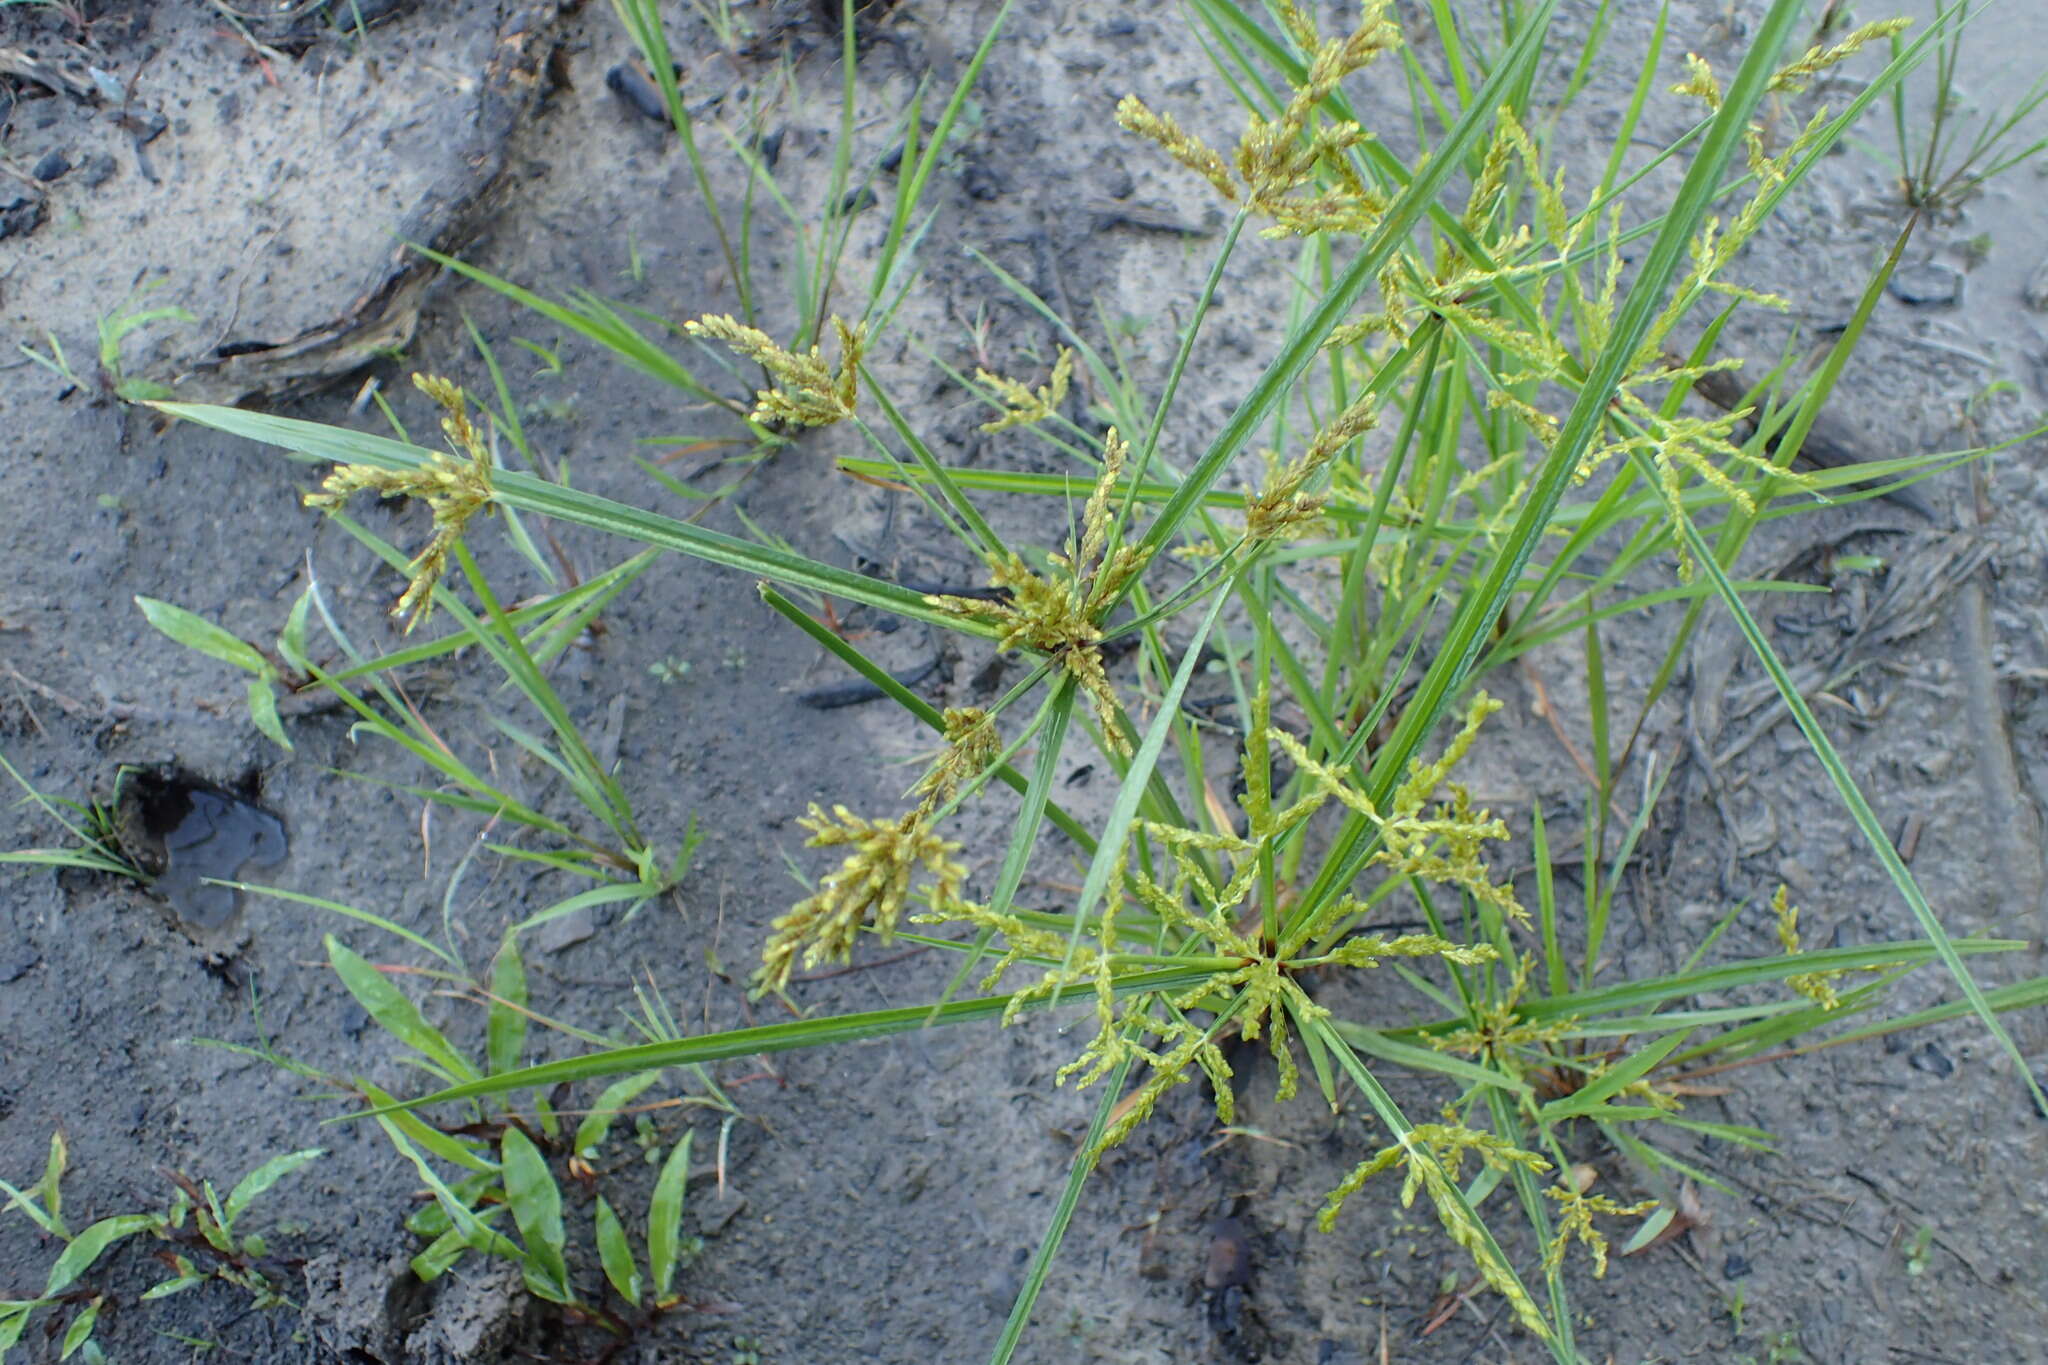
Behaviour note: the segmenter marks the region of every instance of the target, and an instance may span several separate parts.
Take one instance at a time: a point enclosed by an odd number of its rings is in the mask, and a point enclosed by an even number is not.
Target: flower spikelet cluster
[[[822,878],[817,891],[775,921],[757,980],[760,990],[777,990],[786,985],[800,950],[807,970],[827,960],[846,960],[862,927],[871,922],[885,937],[892,933],[908,899],[914,874],[921,869],[932,881],[931,895],[940,902],[956,899],[968,872],[954,857],[961,847],[936,835],[918,810],[893,821],[866,820],[839,804],[830,815],[813,803],[807,816],[797,822],[811,833],[808,846],[849,848],[839,868]]]
[[[1039,422],[1055,414],[1069,391],[1074,362],[1074,351],[1062,346],[1047,383],[1034,391],[1021,382],[983,369],[977,369],[977,379],[997,392],[1005,407],[1003,414],[978,428],[982,432],[992,434]]]
[[[415,373],[414,384],[443,408],[442,429],[455,457],[434,451],[426,463],[412,470],[389,470],[361,464],[342,464],[328,473],[320,491],[305,495],[304,504],[330,511],[338,510],[355,491],[372,491],[384,497],[412,497],[424,499],[431,509],[434,529],[430,541],[408,565],[409,583],[391,613],[405,619],[408,633],[431,613],[433,591],[467,522],[477,511],[489,509],[493,499],[490,450],[468,414],[464,391],[449,379]]]
[[[1539,1155],[1517,1148],[1503,1138],[1448,1122],[1417,1125],[1398,1141],[1359,1165],[1327,1197],[1317,1223],[1324,1232],[1331,1230],[1344,1202],[1374,1176],[1401,1165],[1407,1168],[1400,1198],[1403,1207],[1411,1207],[1418,1192],[1427,1192],[1450,1239],[1469,1253],[1485,1281],[1506,1299],[1525,1329],[1548,1341],[1551,1332],[1539,1310],[1480,1226],[1456,1195],[1465,1155],[1475,1153],[1485,1166],[1505,1173],[1518,1166],[1539,1174],[1550,1170],[1550,1163]]]
[[[1084,927],[1092,941],[1074,942],[1048,928],[971,903],[937,904],[920,922],[966,921],[1003,938],[1008,948],[981,986],[992,990],[1012,967],[1027,960],[1044,967],[1039,980],[1014,992],[1005,1022],[1027,1004],[1076,987],[1093,989],[1098,1027],[1096,1037],[1056,1077],[1086,1087],[1128,1062],[1148,1068],[1144,1081],[1121,1102],[1091,1157],[1119,1142],[1150,1114],[1163,1094],[1199,1070],[1212,1082],[1220,1122],[1233,1121],[1231,1072],[1215,1039],[1226,1023],[1248,1041],[1265,1040],[1279,1071],[1278,1099],[1296,1094],[1300,1072],[1290,1039],[1328,1017],[1299,984],[1298,969],[1327,965],[1369,968],[1386,958],[1439,956],[1466,965],[1494,959],[1490,945],[1462,946],[1431,935],[1354,938],[1319,956],[1292,957],[1267,919],[1277,911],[1253,900],[1275,845],[1333,798],[1330,788],[1317,784],[1292,804],[1275,804],[1270,779],[1271,752],[1282,734],[1271,726],[1267,688],[1253,696],[1243,764],[1245,833],[1189,829],[1148,820],[1137,823],[1138,838],[1157,851],[1150,865],[1162,873],[1132,868],[1127,844],[1110,872],[1099,919]],[[1156,942],[1162,933],[1216,966],[1196,986],[1178,993],[1133,992],[1118,999],[1119,975],[1148,970],[1157,961],[1146,954],[1119,951],[1127,931],[1134,945]],[[1342,918],[1361,908],[1346,898],[1327,917]],[[1204,1026],[1187,1017],[1194,1009],[1213,1013],[1217,1022]],[[1289,936],[1289,943],[1314,937],[1312,929]],[[1222,866],[1212,874],[1209,857],[1220,857]]]
[[[1454,964],[1468,966],[1483,965],[1498,960],[1499,953],[1489,944],[1461,945],[1432,934],[1407,934],[1388,939],[1377,935],[1361,935],[1348,939],[1326,955],[1326,961],[1357,968],[1370,968],[1389,958],[1437,957]],[[1363,909],[1354,902],[1348,909]]]
[[[935,595],[924,598],[928,605],[963,618],[990,622],[999,627],[998,648],[1031,648],[1057,661],[1088,695],[1107,744],[1127,754],[1116,696],[1107,676],[1100,645],[1103,638],[1100,623],[1126,586],[1142,569],[1149,555],[1135,546],[1109,547],[1115,516],[1110,498],[1120,479],[1128,448],[1112,427],[1106,436],[1100,477],[1084,509],[1079,544],[1070,536],[1064,552],[1048,555],[1053,570],[1045,576],[1032,572],[1015,553],[988,559],[990,584],[1008,594],[1007,600]]]
[[[1816,75],[1848,58],[1870,42],[1889,38],[1910,28],[1913,21],[1905,17],[1895,17],[1865,24],[1853,30],[1836,43],[1825,47],[1813,45],[1799,58],[1783,67],[1773,75],[1768,88],[1774,92],[1795,92],[1802,89]]]
[[[1317,110],[1344,79],[1400,45],[1399,26],[1385,17],[1390,0],[1366,0],[1357,26],[1347,36],[1322,40],[1301,8],[1289,4],[1284,15],[1289,33],[1308,55],[1307,71],[1278,117],[1269,121],[1253,113],[1230,159],[1183,129],[1171,116],[1152,110],[1133,94],[1119,103],[1117,120],[1126,130],[1157,143],[1169,155],[1207,180],[1226,199],[1273,220],[1265,235],[1276,237],[1334,231],[1368,232],[1386,210],[1386,200],[1365,182],[1344,154],[1370,136],[1351,120],[1317,123]],[[1319,168],[1328,174],[1331,187],[1307,197],[1296,193],[1313,180]]]
[[[1447,1034],[1427,1036],[1427,1043],[1440,1051],[1460,1052],[1483,1058],[1509,1074],[1520,1077],[1526,1069],[1522,1054],[1558,1042],[1577,1026],[1576,1016],[1542,1024],[1525,1018],[1518,1009],[1537,962],[1533,954],[1524,954],[1516,965],[1506,992],[1497,1000],[1473,1005],[1473,1025]]]
[[[1211,1030],[1197,1025],[1184,1014],[1210,991],[1212,982],[1169,1002],[1141,993],[1119,1002],[1116,993],[1117,970],[1130,966],[1115,955],[1119,917],[1127,908],[1126,857],[1120,857],[1108,884],[1094,942],[1069,943],[1061,934],[972,902],[954,900],[916,917],[919,922],[966,921],[1003,938],[1007,950],[980,985],[992,991],[1011,968],[1027,958],[1045,967],[1037,981],[1014,992],[1003,1016],[1007,1025],[1029,1004],[1073,987],[1088,987],[1094,995],[1098,1032],[1077,1057],[1056,1072],[1056,1085],[1078,1074],[1077,1089],[1092,1085],[1129,1061],[1148,1066],[1147,1078],[1120,1105],[1095,1147],[1086,1154],[1090,1161],[1121,1141],[1149,1116],[1167,1090],[1189,1079],[1196,1067],[1213,1082],[1220,1120],[1228,1122],[1233,1111],[1230,1070]],[[1157,1046],[1147,1046],[1147,1039],[1157,1036]]]
[[[801,352],[785,349],[763,332],[725,314],[686,322],[685,331],[693,337],[715,339],[759,364],[775,383],[759,392],[752,420],[766,426],[822,427],[853,417],[856,410],[859,365],[866,346],[865,325],[850,327],[836,315],[831,321],[840,350],[837,368],[828,367],[818,345]]]
[[[1252,541],[1276,541],[1295,535],[1313,525],[1320,517],[1326,497],[1304,491],[1308,484],[1345,446],[1375,426],[1377,400],[1370,396],[1353,403],[1316,434],[1305,452],[1289,463],[1273,470],[1262,489],[1247,503],[1245,536]]]
[[[977,707],[948,707],[943,714],[946,745],[937,759],[914,787],[913,794],[923,798],[918,809],[921,815],[928,815],[940,802],[950,800],[963,785],[971,781],[992,764],[1001,750],[1000,734],[993,719],[985,709]]]
[[[1495,884],[1484,861],[1484,842],[1508,838],[1506,823],[1484,811],[1473,811],[1466,789],[1445,779],[1469,751],[1483,722],[1502,705],[1481,691],[1469,706],[1463,727],[1433,763],[1416,758],[1385,812],[1331,768],[1315,759],[1298,740],[1284,731],[1274,731],[1274,740],[1321,791],[1374,823],[1381,832],[1381,846],[1372,861],[1403,875],[1460,887],[1519,923],[1530,922],[1508,883]],[[1446,787],[1452,798],[1428,812],[1427,803],[1440,786]]]
[[[1845,968],[1797,974],[1786,977],[1786,986],[1829,1011],[1839,1008],[1841,1001],[1830,982],[1845,975]],[[1771,903],[1776,919],[1777,935],[1787,955],[1795,956],[1803,951],[1798,926],[1798,908],[1789,904],[1787,888],[1781,884]]]
[[[1561,1204],[1558,1228],[1547,1248],[1544,1259],[1545,1272],[1553,1272],[1560,1267],[1570,1241],[1576,1236],[1588,1249],[1593,1259],[1595,1278],[1603,1278],[1608,1268],[1608,1242],[1591,1221],[1595,1214],[1626,1217],[1640,1217],[1652,1211],[1659,1201],[1652,1199],[1631,1205],[1622,1205],[1606,1196],[1584,1194],[1569,1184],[1547,1186],[1542,1193]]]

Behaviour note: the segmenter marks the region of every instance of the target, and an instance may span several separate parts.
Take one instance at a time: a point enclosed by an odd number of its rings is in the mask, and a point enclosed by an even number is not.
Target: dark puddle
[[[124,772],[117,803],[124,851],[154,879],[151,890],[166,901],[184,923],[202,929],[216,929],[233,917],[237,897],[233,888],[207,884],[206,878],[235,880],[245,867],[270,868],[282,862],[289,848],[283,821],[254,803],[253,779],[240,794],[175,769],[133,768]]]

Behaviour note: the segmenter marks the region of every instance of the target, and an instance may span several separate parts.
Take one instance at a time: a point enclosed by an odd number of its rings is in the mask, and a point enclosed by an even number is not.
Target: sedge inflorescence
[[[408,633],[427,617],[432,607],[432,594],[470,517],[492,505],[492,459],[486,442],[468,414],[467,399],[459,385],[438,376],[414,374],[414,384],[442,408],[441,427],[454,456],[435,452],[414,469],[396,470],[356,463],[336,465],[325,477],[321,490],[304,496],[305,505],[335,512],[356,492],[371,491],[385,497],[411,497],[427,501],[432,513],[434,531],[428,543],[408,565],[408,585],[391,612],[403,618]]]
[[[1034,573],[1017,554],[991,555],[987,562],[990,586],[1005,594],[999,598],[972,598],[949,595],[928,595],[925,603],[951,615],[997,627],[999,649],[1028,648],[1055,660],[1089,697],[1106,743],[1120,752],[1127,752],[1116,694],[1109,681],[1102,654],[1102,620],[1147,562],[1147,553],[1134,544],[1110,547],[1116,514],[1110,500],[1119,483],[1129,448],[1112,427],[1104,439],[1101,473],[1084,509],[1079,541],[1070,535],[1063,553],[1048,554],[1049,572]]]

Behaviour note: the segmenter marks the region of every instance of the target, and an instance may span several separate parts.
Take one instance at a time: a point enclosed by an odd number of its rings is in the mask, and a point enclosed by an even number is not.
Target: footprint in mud
[[[209,884],[207,879],[235,879],[244,867],[269,868],[281,863],[289,848],[283,821],[245,797],[175,769],[127,769],[116,802],[123,851],[154,879],[152,888],[188,926],[211,930],[226,924],[236,909],[236,893],[231,887]]]

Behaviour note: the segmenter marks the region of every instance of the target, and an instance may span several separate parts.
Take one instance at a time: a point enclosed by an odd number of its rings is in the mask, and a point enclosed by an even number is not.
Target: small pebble
[[[0,201],[0,241],[12,236],[27,236],[41,226],[47,214],[46,201],[41,198],[19,197]]]
[[[628,107],[650,120],[665,123],[670,121],[667,105],[659,86],[635,64],[621,62],[606,73],[605,84]]]
[[[37,160],[31,170],[31,174],[38,180],[47,183],[57,181],[72,168],[71,164],[61,151],[52,150]]]
[[[532,943],[542,953],[555,954],[595,937],[597,928],[589,907],[583,907],[567,915],[545,922],[533,931]]]
[[[1001,176],[985,165],[976,164],[968,169],[963,177],[963,186],[970,197],[979,201],[992,201],[1004,193],[1006,186]]]
[[[1722,1271],[1724,1279],[1734,1280],[1746,1277],[1753,1272],[1753,1267],[1747,1259],[1739,1254],[1731,1252],[1725,1259]]]
[[[2022,300],[2028,308],[2037,312],[2048,312],[2048,258],[2044,260],[2032,273],[2022,287]]]
[[[1204,1287],[1212,1291],[1247,1284],[1251,1278],[1252,1260],[1248,1237],[1242,1224],[1234,1216],[1217,1219],[1211,1229],[1211,1241],[1204,1274]]]
[[[1931,1041],[1909,1056],[1909,1065],[1942,1079],[1949,1076],[1955,1071],[1955,1064]]]
[[[1780,880],[1786,884],[1794,897],[1809,899],[1814,897],[1818,889],[1818,884],[1814,874],[1795,858],[1787,857],[1780,860],[1777,867]]]
[[[659,123],[668,123],[668,100],[662,97],[662,87],[635,61],[621,61],[604,75],[604,88],[615,94],[636,114]],[[674,69],[679,79],[682,74],[682,64],[679,60]]]
[[[1899,267],[1886,286],[1895,298],[1911,306],[1928,307],[1950,306],[1961,302],[1964,282],[1959,271],[1937,262],[1929,261]]]
[[[161,113],[153,109],[132,107],[116,113],[114,121],[135,136],[139,145],[147,145],[161,135],[169,127],[169,120]]]
[[[96,188],[111,179],[117,173],[118,167],[114,158],[108,153],[93,153],[87,155],[79,164],[78,168],[81,181],[87,188]]]

